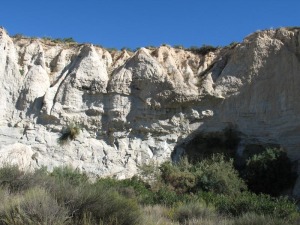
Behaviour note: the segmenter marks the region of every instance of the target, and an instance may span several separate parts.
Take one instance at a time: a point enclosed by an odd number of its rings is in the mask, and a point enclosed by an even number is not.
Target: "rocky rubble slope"
[[[139,165],[153,161],[158,163],[169,159],[175,148],[178,155],[183,150],[180,145],[193,139],[198,132],[218,131],[230,125],[235,127],[243,136],[239,149],[248,143],[276,143],[287,149],[290,158],[297,163],[300,156],[300,46],[300,28],[283,28],[257,32],[246,37],[242,43],[200,54],[167,46],[155,48],[140,48],[137,52],[111,51],[91,44],[55,43],[51,40],[16,37],[10,37],[4,29],[0,29],[0,101],[0,163],[15,163],[25,170],[45,166],[50,169],[56,166],[70,165],[94,176],[114,176],[118,178],[129,177],[136,173]],[[82,130],[80,136],[63,147],[57,144],[61,129],[71,122],[78,124]],[[300,194],[300,180],[293,191],[296,196]]]

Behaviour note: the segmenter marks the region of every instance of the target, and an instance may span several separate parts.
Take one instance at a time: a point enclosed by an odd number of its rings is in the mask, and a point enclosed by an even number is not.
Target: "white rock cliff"
[[[156,48],[142,48],[135,52],[119,51],[110,52],[100,47],[89,44],[55,43],[50,40],[17,37],[11,38],[4,29],[0,29],[0,101],[0,164],[11,163],[17,164],[23,169],[32,169],[46,166],[49,170],[57,166],[70,165],[93,176],[113,176],[119,178],[130,177],[136,173],[138,166],[151,161],[160,162],[168,160],[175,147],[190,140],[199,132],[219,131],[229,125],[234,125],[243,136],[242,143],[276,143],[287,149],[289,157],[297,163],[300,156],[300,29],[283,28],[257,32],[245,38],[242,43],[214,50],[204,54],[195,54],[189,51],[163,46]],[[63,147],[57,144],[61,129],[71,122],[79,124],[82,131],[78,138]],[[300,196],[300,179],[294,189],[294,195]]]

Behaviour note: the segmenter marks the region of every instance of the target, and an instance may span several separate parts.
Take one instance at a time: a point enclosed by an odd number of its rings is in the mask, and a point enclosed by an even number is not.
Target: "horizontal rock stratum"
[[[245,143],[272,143],[280,145],[286,149],[290,158],[297,163],[300,155],[300,28],[282,28],[256,32],[245,38],[243,42],[199,54],[166,46],[155,48],[141,48],[135,52],[119,51],[110,51],[92,44],[56,43],[50,40],[19,37],[10,37],[4,29],[0,29],[0,101],[0,164],[10,163],[17,164],[23,169],[32,169],[46,166],[49,170],[57,166],[70,165],[93,176],[113,176],[119,178],[129,177],[135,174],[139,166],[145,163],[169,160],[172,153],[177,146],[192,139],[199,132],[219,131],[230,125],[235,127],[242,135],[241,149]],[[78,138],[63,146],[57,143],[61,129],[71,122],[79,125],[82,131]],[[300,181],[298,180],[294,190],[294,195],[300,196]]]

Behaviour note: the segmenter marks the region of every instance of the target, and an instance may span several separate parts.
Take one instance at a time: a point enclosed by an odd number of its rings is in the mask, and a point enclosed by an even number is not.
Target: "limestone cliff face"
[[[77,44],[55,43],[48,40],[24,38],[10,38],[4,29],[0,29],[0,101],[0,163],[8,162],[17,163],[23,168],[31,169],[46,166],[50,169],[56,166],[70,165],[94,176],[114,176],[120,178],[130,177],[137,172],[137,167],[150,161],[162,162],[169,159],[175,147],[190,140],[199,132],[218,131],[229,125],[235,126],[242,135],[241,148],[244,143],[272,143],[279,144],[287,149],[290,157],[296,161],[300,158],[300,40],[299,29],[283,29],[257,32],[245,38],[243,42],[234,46],[221,48],[203,55],[165,46],[154,49],[142,48],[135,52],[118,51],[112,52],[90,44]],[[70,122],[78,123],[81,128],[81,135],[75,140],[64,146],[56,144],[61,129]],[[293,194],[299,195],[299,181]]]

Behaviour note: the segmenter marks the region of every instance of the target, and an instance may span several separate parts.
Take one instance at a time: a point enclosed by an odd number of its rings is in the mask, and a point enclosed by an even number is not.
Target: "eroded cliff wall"
[[[138,166],[151,161],[161,162],[169,159],[175,147],[190,140],[199,132],[219,131],[231,124],[242,134],[241,148],[246,143],[276,143],[287,149],[290,158],[298,163],[300,142],[300,40],[299,29],[281,29],[257,32],[245,38],[242,43],[214,50],[205,54],[195,54],[189,51],[163,46],[156,48],[142,48],[135,52],[119,51],[110,52],[103,48],[87,44],[55,43],[49,40],[25,38],[11,38],[4,29],[0,29],[0,101],[0,163],[17,163],[21,168],[30,169],[46,166],[50,169],[56,166],[70,165],[94,176],[115,176],[119,178],[129,177],[136,173]],[[69,121],[80,125],[82,132],[77,139],[64,146],[56,144],[61,130]],[[299,194],[300,182],[297,182],[294,194]]]

